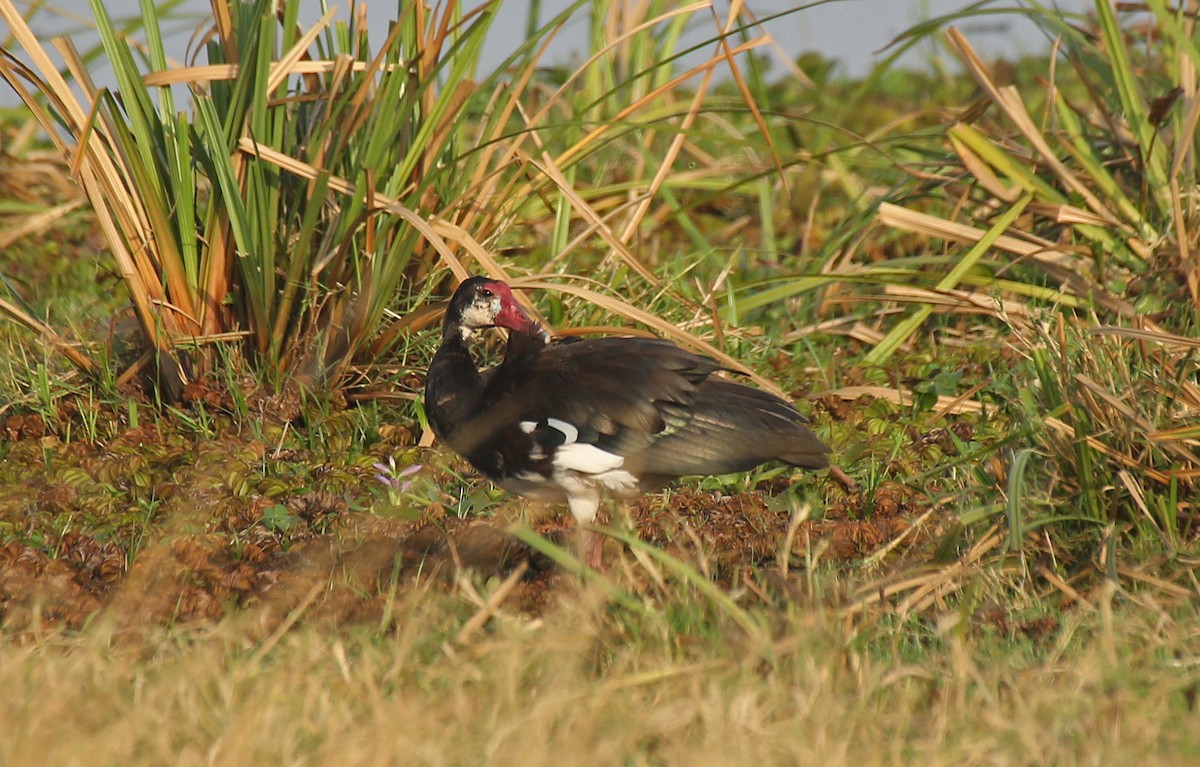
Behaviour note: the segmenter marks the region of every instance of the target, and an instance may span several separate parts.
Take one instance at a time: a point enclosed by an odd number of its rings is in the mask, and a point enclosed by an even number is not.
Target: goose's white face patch
[[[537,427],[537,423],[533,421],[521,421],[518,425],[522,432],[529,434],[535,431]]]
[[[494,295],[490,297],[479,296],[467,307],[462,316],[462,335],[465,340],[473,337],[477,329],[494,326],[496,318],[501,311],[502,303],[499,296]]]

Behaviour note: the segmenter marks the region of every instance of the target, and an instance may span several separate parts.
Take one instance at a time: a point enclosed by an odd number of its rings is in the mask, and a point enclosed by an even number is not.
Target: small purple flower
[[[379,462],[372,465],[377,472],[375,476],[376,480],[387,487],[390,491],[407,492],[413,484],[413,480],[404,478],[413,476],[424,467],[420,464],[414,464],[397,471],[394,457],[389,457],[386,464]]]

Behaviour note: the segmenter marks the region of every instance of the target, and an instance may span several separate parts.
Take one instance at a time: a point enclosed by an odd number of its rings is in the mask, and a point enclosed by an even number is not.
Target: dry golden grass
[[[1068,614],[1057,632],[1014,640],[997,629],[949,614],[939,628],[850,625],[831,607],[795,607],[781,617],[770,659],[743,644],[728,620],[706,639],[622,624],[593,595],[572,593],[537,621],[503,615],[465,647],[450,641],[468,612],[459,598],[419,589],[399,599],[394,632],[296,627],[273,645],[245,617],[208,630],[129,638],[96,626],[80,636],[0,646],[0,717],[7,733],[0,741],[0,762],[6,765],[139,764],[201,765],[328,764],[654,764],[687,765],[778,764],[866,765],[887,764],[1191,764],[1200,752],[1192,704],[1199,681],[1194,606],[1162,611],[1151,600],[1107,590],[1091,595],[1096,606]]]

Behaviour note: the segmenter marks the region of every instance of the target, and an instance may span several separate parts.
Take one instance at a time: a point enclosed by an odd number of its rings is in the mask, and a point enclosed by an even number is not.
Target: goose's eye
[[[482,288],[480,294],[483,298],[490,298],[494,296],[494,292],[490,289],[486,288]]]

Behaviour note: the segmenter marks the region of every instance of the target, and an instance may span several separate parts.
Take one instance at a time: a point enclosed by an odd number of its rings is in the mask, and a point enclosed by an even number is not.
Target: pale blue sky
[[[790,57],[811,49],[841,61],[844,72],[861,76],[886,54],[878,52],[899,34],[921,20],[954,12],[968,4],[966,0],[841,0],[813,6],[785,0],[746,0],[746,4],[761,18],[790,9],[798,9],[765,27]],[[963,26],[971,41],[984,55],[1033,53],[1045,50],[1047,44],[1034,27],[1013,13],[976,20]],[[47,7],[34,17],[34,29],[40,33],[71,33],[80,49],[87,49],[96,39],[89,31],[91,12],[88,0],[47,0]],[[490,37],[484,67],[494,67],[522,40],[530,0],[505,0]],[[578,14],[561,34],[549,54],[552,62],[570,63],[586,33],[586,18]],[[395,17],[399,3],[412,0],[378,0],[366,3],[370,18],[379,26],[381,38],[388,21]],[[177,33],[167,41],[173,55],[183,57],[194,22],[179,23]],[[137,15],[138,0],[107,0],[106,6],[113,16]],[[184,0],[182,8],[196,20],[208,14],[208,0]],[[542,0],[543,15],[546,20],[570,5],[569,0]],[[1088,0],[1059,0],[1059,6],[1078,11],[1091,6]],[[307,21],[315,20],[322,13],[320,0],[311,0]],[[328,0],[329,6],[338,7],[344,19],[351,5],[349,0]],[[906,59],[908,64],[919,65],[930,54],[928,48]],[[14,96],[1,84],[0,103],[13,104]],[[712,33],[711,25],[695,32],[696,42],[708,38]],[[93,75],[103,84],[109,84],[102,65]],[[1007,0],[992,7],[1015,6],[1019,0]],[[728,0],[716,0],[719,8],[728,8]]]

